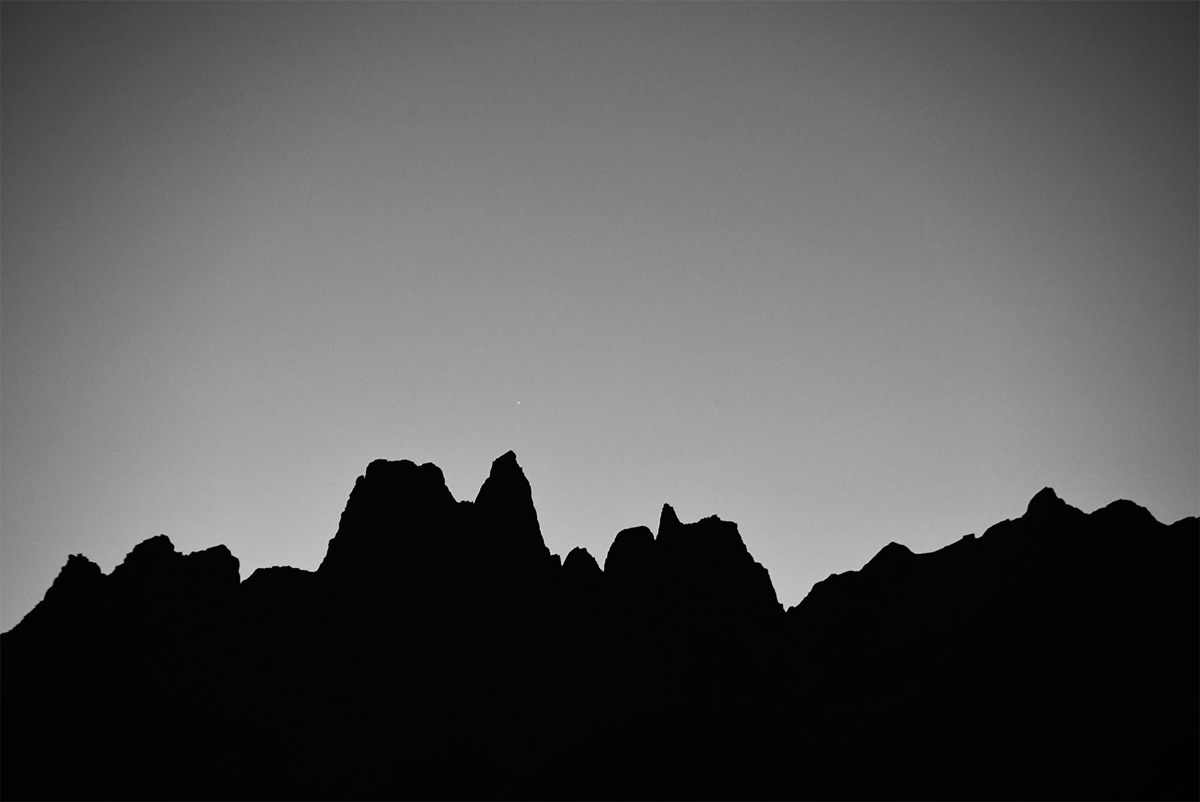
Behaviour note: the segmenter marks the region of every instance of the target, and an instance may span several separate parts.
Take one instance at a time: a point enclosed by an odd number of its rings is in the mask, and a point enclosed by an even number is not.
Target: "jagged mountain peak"
[[[113,572],[113,576],[119,576],[129,573],[140,573],[144,571],[153,571],[163,564],[180,556],[170,538],[163,533],[140,541],[126,556],[121,564],[116,567]]]
[[[104,575],[98,564],[81,554],[71,554],[56,578],[52,587],[61,583],[67,585],[81,581],[87,581],[92,578]]]
[[[162,583],[167,576],[177,583],[183,581],[193,584],[209,585],[214,584],[235,585],[240,582],[240,562],[225,545],[221,544],[186,554],[179,552],[167,535],[160,534],[139,542],[126,556],[122,563],[115,567],[109,576],[119,585],[126,583]]]
[[[569,576],[582,575],[598,575],[602,573],[598,563],[586,548],[580,547],[575,547],[568,554],[563,563],[564,572]]]
[[[1110,503],[1093,514],[1098,516],[1108,524],[1126,527],[1143,526],[1158,523],[1154,516],[1149,510],[1134,502],[1126,499],[1120,499]]]
[[[493,461],[489,474],[479,490],[474,503],[477,508],[501,508],[511,511],[520,511],[526,523],[540,530],[532,499],[532,489],[518,461],[514,452],[510,450]]]
[[[530,485],[514,453],[510,450],[493,461],[489,475],[480,488],[473,505],[472,514],[477,546],[492,563],[524,575],[540,572],[561,566],[558,557],[550,553],[543,539]]]
[[[662,554],[691,559],[720,560],[741,562],[750,556],[735,522],[725,521],[714,515],[687,524],[681,523],[669,505],[664,505],[657,542]]]
[[[74,615],[78,615],[95,603],[106,577],[98,565],[83,555],[72,554],[54,579],[44,598],[12,631],[23,633],[39,629],[50,629],[63,625]]]
[[[673,507],[669,503],[664,503],[661,511],[658,529],[658,537],[662,538],[665,533],[673,533],[679,529],[682,525]]]
[[[430,461],[419,465],[410,460],[404,459],[392,461],[380,458],[372,461],[362,477],[368,481],[383,482],[404,482],[416,484],[425,489],[434,489],[447,488],[444,475],[440,467]],[[445,492],[449,493],[448,487]]]
[[[904,545],[893,541],[889,543],[864,565],[862,571],[869,571],[889,570],[915,556],[911,549]]]
[[[1056,513],[1065,509],[1069,506],[1060,498],[1052,488],[1047,486],[1033,496],[1028,505],[1025,516],[1037,516]]]
[[[367,577],[402,567],[426,554],[448,523],[453,521],[458,506],[447,486],[441,469],[432,463],[418,465],[408,460],[391,461],[381,459],[370,462],[365,473],[356,480],[339,523],[338,531],[330,541],[319,571],[327,575]]]
[[[1196,797],[1196,518],[1165,527],[1138,505],[1122,500],[1086,516],[1045,488],[1023,515],[924,555],[890,542],[861,569],[831,576],[784,616],[766,569],[754,560],[735,523],[712,516],[686,524],[664,503],[655,533],[643,525],[618,532],[601,566],[587,549],[573,548],[561,564],[545,548],[527,480],[512,451],[497,458],[475,501],[455,502],[437,465],[376,459],[357,480],[319,571],[265,567],[238,585],[238,561],[222,546],[184,555],[163,535],[139,543],[109,577],[81,555],[71,556],[43,600],[3,641],[4,766],[0,796],[66,798],[254,797],[459,798],[795,798]]]

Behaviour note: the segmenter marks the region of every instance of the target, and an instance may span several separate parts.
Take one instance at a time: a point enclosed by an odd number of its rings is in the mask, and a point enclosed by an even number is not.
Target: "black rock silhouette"
[[[437,554],[441,538],[447,528],[455,528],[458,522],[458,507],[446,484],[441,469],[430,463],[419,466],[407,460],[393,462],[376,459],[356,482],[340,521],[338,531],[330,542],[319,572],[326,581],[371,592],[387,590],[407,593],[414,582],[420,583],[427,565]]]
[[[650,599],[657,591],[656,582],[660,573],[658,552],[655,547],[655,538],[650,529],[644,526],[621,530],[614,539],[605,560],[604,573],[615,593],[632,606],[651,604]]]
[[[639,526],[618,532],[601,568],[587,550],[573,549],[562,562],[545,547],[526,476],[511,452],[498,458],[474,502],[454,500],[437,466],[375,460],[357,481],[320,569],[261,568],[239,583],[238,561],[223,546],[183,555],[162,535],[142,542],[108,575],[81,555],[71,555],[40,604],[0,640],[2,716],[0,794],[5,798],[364,798],[1040,798],[1179,799],[1200,795],[1200,632],[1197,518],[1166,526],[1128,500],[1085,514],[1046,488],[1032,498],[1024,515],[925,555],[892,542],[861,568],[820,581],[801,604],[783,613],[766,570],[750,556],[735,524],[712,517],[684,525],[665,504],[656,533]]]
[[[7,634],[9,642],[53,634],[63,637],[77,638],[86,636],[94,629],[95,623],[93,619],[103,592],[104,577],[99,566],[82,555],[71,555],[40,603]]]
[[[544,544],[532,498],[531,488],[513,452],[509,451],[494,461],[489,475],[480,489],[474,503],[475,525],[478,529],[480,544],[491,558],[498,561],[498,567],[506,567],[522,575],[532,575],[558,566],[558,561],[550,553]]]

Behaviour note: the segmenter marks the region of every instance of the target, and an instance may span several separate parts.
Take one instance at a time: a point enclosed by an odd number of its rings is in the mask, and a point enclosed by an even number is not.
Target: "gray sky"
[[[318,566],[355,479],[375,457],[437,462],[457,498],[473,498],[495,457],[513,448],[530,481],[547,545],[561,555],[580,544],[602,561],[618,529],[655,522],[665,501],[686,521],[714,514],[733,520],[789,607],[829,573],[858,568],[891,539],[925,552],[1020,513],[1043,485],[1085,510],[1130,497],[1167,522],[1200,512],[1200,142],[1196,3],[786,4],[2,4],[0,247],[0,627],[7,631],[39,600],[70,553],[83,553],[110,571],[138,541],[165,532],[183,552],[227,543],[243,566]]]

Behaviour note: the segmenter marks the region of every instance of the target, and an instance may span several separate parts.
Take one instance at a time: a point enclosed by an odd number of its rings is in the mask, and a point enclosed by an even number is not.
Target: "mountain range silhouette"
[[[240,582],[238,560],[223,546],[181,555],[164,534],[139,543],[109,575],[84,556],[71,555],[39,605],[0,639],[0,794],[6,799],[394,799],[398,798],[777,799],[1198,799],[1200,792],[1200,533],[1195,516],[1166,526],[1128,500],[1085,514],[1044,488],[1021,515],[926,555],[892,542],[861,568],[820,581],[798,606],[782,609],[766,570],[749,554],[735,524],[712,516],[686,525],[664,504],[656,533],[642,526],[618,532],[602,564],[580,547],[561,560],[543,542],[529,484],[511,451],[497,459],[473,503],[453,498],[437,465],[377,460],[358,479],[319,570],[264,567]]]

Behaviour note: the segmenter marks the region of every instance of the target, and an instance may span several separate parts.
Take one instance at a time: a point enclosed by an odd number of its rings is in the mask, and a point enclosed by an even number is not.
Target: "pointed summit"
[[[160,534],[140,542],[127,554],[122,563],[117,566],[111,574],[116,577],[152,576],[163,570],[166,566],[182,556],[176,550],[175,546],[167,535]]]
[[[514,511],[520,508],[526,508],[522,516],[527,524],[532,520],[532,525],[540,531],[537,524],[536,513],[533,507],[531,488],[517,460],[515,453],[511,450],[493,461],[489,475],[481,487],[475,500],[477,506],[494,508],[504,506]]]
[[[669,540],[682,529],[682,525],[677,515],[670,504],[664,503],[660,516],[658,531],[658,537],[660,540],[665,536]]]
[[[1127,499],[1120,499],[1109,504],[1093,513],[1101,524],[1115,531],[1136,529],[1140,527],[1151,527],[1158,523],[1151,512],[1147,509]]]
[[[104,575],[98,565],[82,554],[71,554],[51,586],[51,590],[57,587],[77,585],[94,582]]]
[[[90,616],[96,609],[101,597],[105,577],[97,564],[80,554],[72,554],[56,577],[42,600],[16,627],[12,632],[27,632],[41,628],[62,627],[77,629],[85,628],[91,621]],[[72,627],[73,617],[78,619]]]
[[[1052,488],[1046,486],[1032,498],[1026,510],[1025,517],[1038,517],[1050,513],[1059,512],[1067,507],[1066,503],[1060,499]]]
[[[864,571],[868,570],[877,571],[883,568],[891,568],[903,564],[909,558],[913,557],[914,553],[906,546],[893,541],[889,543],[882,549],[863,567]]]
[[[568,554],[563,564],[564,574],[574,581],[591,581],[593,577],[598,577],[603,573],[594,557],[584,547],[575,547]]]
[[[541,533],[530,485],[517,461],[515,453],[511,450],[493,461],[490,474],[481,487],[474,502],[475,519],[484,548],[493,559],[520,565],[548,565],[554,559],[546,547]]]
[[[661,514],[656,549],[666,596],[676,601],[686,599],[687,615],[727,617],[734,608],[755,617],[781,612],[768,572],[749,553],[735,523],[711,516],[692,523],[681,523],[671,505],[665,504]]]

